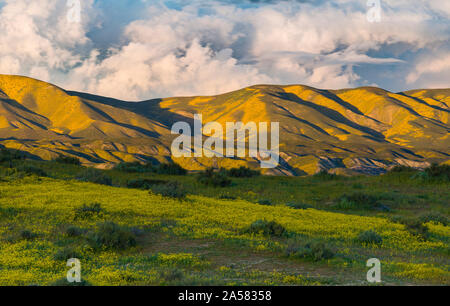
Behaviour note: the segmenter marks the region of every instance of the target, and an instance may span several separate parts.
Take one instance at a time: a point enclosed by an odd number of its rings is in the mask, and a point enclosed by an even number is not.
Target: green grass
[[[303,285],[365,284],[366,260],[375,257],[381,259],[384,284],[450,284],[449,265],[450,232],[448,224],[450,190],[448,182],[435,180],[425,182],[414,179],[409,171],[399,171],[376,177],[340,177],[320,175],[311,177],[271,177],[231,178],[231,185],[219,188],[202,184],[193,173],[185,176],[96,170],[100,177],[109,177],[111,185],[79,181],[86,169],[78,165],[47,162],[14,160],[0,166],[0,285],[60,284],[67,271],[65,260],[73,255],[81,260],[85,284],[100,285]],[[170,197],[172,193],[148,192],[150,188],[166,186],[164,182],[175,182],[183,188],[183,197]],[[343,199],[355,203],[347,207],[338,205]],[[389,211],[374,209],[379,205],[390,207]],[[261,199],[272,205],[260,205]],[[20,169],[35,169],[31,173]]]

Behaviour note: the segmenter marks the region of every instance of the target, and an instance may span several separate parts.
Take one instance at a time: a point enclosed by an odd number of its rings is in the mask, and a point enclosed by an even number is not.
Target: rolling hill
[[[280,122],[280,141],[281,163],[277,169],[267,170],[267,174],[301,175],[315,173],[323,169],[346,174],[364,173],[377,174],[396,164],[424,167],[433,162],[450,163],[450,89],[430,90],[418,90],[396,93],[373,87],[337,90],[323,90],[301,85],[278,86],[274,85],[257,85],[221,95],[208,97],[186,97],[157,99],[139,102],[128,102],[82,93],[67,91],[56,86],[26,77],[0,75],[0,145],[28,152],[36,158],[48,160],[61,154],[79,157],[84,164],[110,168],[114,163],[138,161],[164,162],[171,160],[170,145],[175,136],[170,133],[172,124],[178,121],[192,122],[193,114],[202,114],[204,122],[215,121],[222,123],[239,121],[246,122]],[[180,158],[175,161],[190,170],[200,170],[210,166],[222,167],[233,167],[243,165],[258,167],[257,159]]]

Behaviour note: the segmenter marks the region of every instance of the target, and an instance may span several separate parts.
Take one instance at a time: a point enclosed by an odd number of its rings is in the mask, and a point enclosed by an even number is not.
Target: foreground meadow
[[[366,285],[366,261],[370,258],[379,258],[382,264],[382,284],[450,284],[449,262],[449,242],[450,232],[447,222],[442,220],[448,213],[448,184],[421,185],[416,183],[406,184],[400,176],[386,178],[385,190],[398,190],[389,197],[385,193],[382,209],[354,209],[345,198],[334,204],[323,197],[339,198],[338,191],[361,190],[368,184],[372,190],[384,188],[379,177],[330,179],[310,178],[268,178],[234,179],[230,186],[221,188],[206,187],[201,188],[192,176],[173,176],[150,174],[129,174],[107,171],[116,186],[109,186],[76,180],[68,174],[83,171],[83,167],[36,162],[46,173],[23,175],[4,166],[0,186],[0,285],[40,285],[63,284],[67,272],[66,261],[70,258],[79,258],[82,266],[82,277],[86,284],[103,285]],[[182,181],[188,191],[187,196],[176,198],[150,191],[120,186],[127,175],[129,180],[138,177]],[[428,210],[439,211],[441,219],[433,218],[423,219],[421,225],[415,227],[396,221],[396,217],[422,214]],[[306,201],[312,205],[285,205],[282,196]],[[271,194],[259,194],[260,185],[266,185]]]

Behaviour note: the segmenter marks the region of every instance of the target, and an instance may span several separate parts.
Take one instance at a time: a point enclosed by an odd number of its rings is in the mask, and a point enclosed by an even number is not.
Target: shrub
[[[66,235],[70,237],[76,237],[81,236],[84,232],[84,230],[78,227],[74,226],[71,226],[66,229]]]
[[[253,170],[247,167],[243,166],[242,166],[238,168],[233,168],[228,170],[227,173],[227,175],[231,177],[242,178],[248,178],[261,175],[260,171]]]
[[[425,172],[429,178],[437,180],[448,181],[450,181],[450,165],[442,165],[434,164],[429,167],[425,169]]]
[[[280,237],[285,236],[287,233],[286,229],[281,225],[275,221],[257,220],[250,225],[246,231],[247,233],[254,234],[261,234],[265,236],[269,236]]]
[[[119,171],[130,173],[137,173],[154,172],[154,167],[150,164],[142,164],[138,162],[123,162],[118,164],[112,169]]]
[[[226,175],[225,171],[223,171],[215,172],[213,168],[208,168],[197,176],[197,180],[202,184],[207,186],[220,187],[225,187],[230,186],[232,182]]]
[[[306,210],[304,209],[314,208],[313,206],[308,204],[302,203],[287,203],[286,206],[287,206],[294,209],[301,209]]]
[[[29,230],[24,230],[20,231],[19,235],[21,239],[27,240],[31,240],[36,238],[37,236],[36,234]]]
[[[329,174],[327,170],[321,170],[321,171],[313,175],[313,179],[314,178],[318,180],[323,181],[337,180],[342,178],[341,176],[334,174],[330,173]]]
[[[345,194],[337,199],[336,204],[332,208],[345,210],[350,209],[378,209],[386,211],[390,210],[388,207],[381,204],[379,202],[380,197],[378,196],[368,194],[361,192],[357,192],[352,194]]]
[[[261,199],[260,201],[259,199],[257,203],[261,205],[269,206],[273,205],[272,204],[271,200],[267,199]]]
[[[153,194],[157,194],[161,195],[165,197],[169,197],[174,198],[181,199],[186,197],[187,193],[184,188],[181,184],[175,181],[171,181],[163,185],[158,185],[151,187],[151,191]]]
[[[404,224],[407,231],[413,235],[418,236],[418,237],[423,239],[424,240],[428,239],[429,235],[429,228],[425,225],[419,220],[409,219]]]
[[[81,165],[81,163],[79,159],[75,157],[66,156],[62,155],[61,155],[56,158],[52,161],[63,164],[76,165]]]
[[[156,173],[160,174],[171,175],[185,175],[187,174],[187,170],[183,168],[179,165],[175,163],[171,162],[173,163],[163,163],[159,164],[156,168]]]
[[[23,172],[27,174],[28,175],[35,175],[41,177],[46,177],[48,176],[46,172],[42,169],[38,167],[31,165],[25,165],[27,164],[19,166],[16,169],[21,172]]]
[[[238,197],[229,194],[223,193],[219,195],[219,199],[226,200],[236,200],[237,198]]]
[[[127,187],[130,188],[140,189],[147,190],[151,189],[152,186],[166,183],[167,182],[162,180],[146,179],[134,179],[136,180],[131,180],[127,182]]]
[[[0,207],[0,217],[4,217],[11,218],[16,217],[19,212],[16,208],[12,207]]]
[[[101,171],[93,168],[88,168],[81,173],[80,173],[77,179],[81,181],[88,182],[105,185],[111,186],[112,184],[112,178],[106,175]]]
[[[66,261],[72,258],[77,258],[79,259],[81,257],[79,253],[72,247],[68,246],[56,252],[57,253],[53,256],[55,260]]]
[[[364,244],[376,244],[378,245],[382,243],[382,237],[375,232],[375,231],[370,230],[368,231],[364,231],[359,234],[357,238],[357,241]]]
[[[0,150],[0,163],[9,162],[16,160],[19,160],[24,159],[24,156],[20,151],[16,150],[12,150],[3,148],[1,149]]]
[[[424,225],[422,220],[419,218],[407,218],[400,216],[396,216],[391,219],[394,223],[399,223],[404,225],[406,230],[413,235],[417,236],[425,240],[428,238],[429,234],[429,228],[425,225]]]
[[[170,270],[162,271],[160,273],[160,278],[168,282],[180,280],[184,278],[184,272],[179,269],[168,269]]]
[[[82,219],[91,218],[95,216],[99,216],[103,213],[103,209],[99,203],[93,203],[89,204],[83,204],[82,206],[75,209],[75,219]]]
[[[389,173],[404,173],[417,172],[418,170],[414,168],[407,166],[401,165],[397,165],[395,166],[389,170]]]
[[[290,257],[297,258],[303,258],[315,261],[325,260],[333,258],[335,254],[325,243],[317,240],[306,240],[308,241],[298,243],[298,242],[291,243],[286,250],[286,255]]]
[[[436,212],[430,212],[432,213],[425,214],[419,217],[419,220],[423,223],[433,222],[440,223],[445,226],[448,226],[449,222],[448,217]]]
[[[136,238],[134,234],[129,230],[118,225],[112,222],[106,222],[99,225],[97,231],[91,232],[88,236],[88,242],[91,247],[95,249],[106,249],[123,250],[127,249],[136,245]]]

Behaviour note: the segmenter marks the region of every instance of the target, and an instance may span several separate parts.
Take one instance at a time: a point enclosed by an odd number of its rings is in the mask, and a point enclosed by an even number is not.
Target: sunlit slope
[[[18,148],[29,152],[41,158],[48,159],[60,154],[76,155],[85,163],[98,164],[109,164],[123,161],[170,160],[171,126],[178,121],[192,122],[194,114],[202,114],[204,123],[215,121],[222,123],[225,128],[225,122],[280,122],[280,136],[281,166],[271,173],[280,174],[311,174],[323,169],[350,174],[359,172],[378,173],[395,164],[403,164],[418,167],[426,166],[430,162],[447,162],[450,156],[449,121],[450,90],[419,90],[400,93],[392,93],[379,88],[369,87],[340,90],[323,90],[301,85],[278,86],[272,85],[259,85],[216,96],[186,97],[160,99],[138,102],[128,102],[81,93],[69,92],[47,83],[24,77],[0,75],[0,137],[4,146]],[[219,166],[230,167],[243,165],[258,166],[258,159],[239,159],[186,158],[175,160],[190,170],[199,170],[209,166]]]

